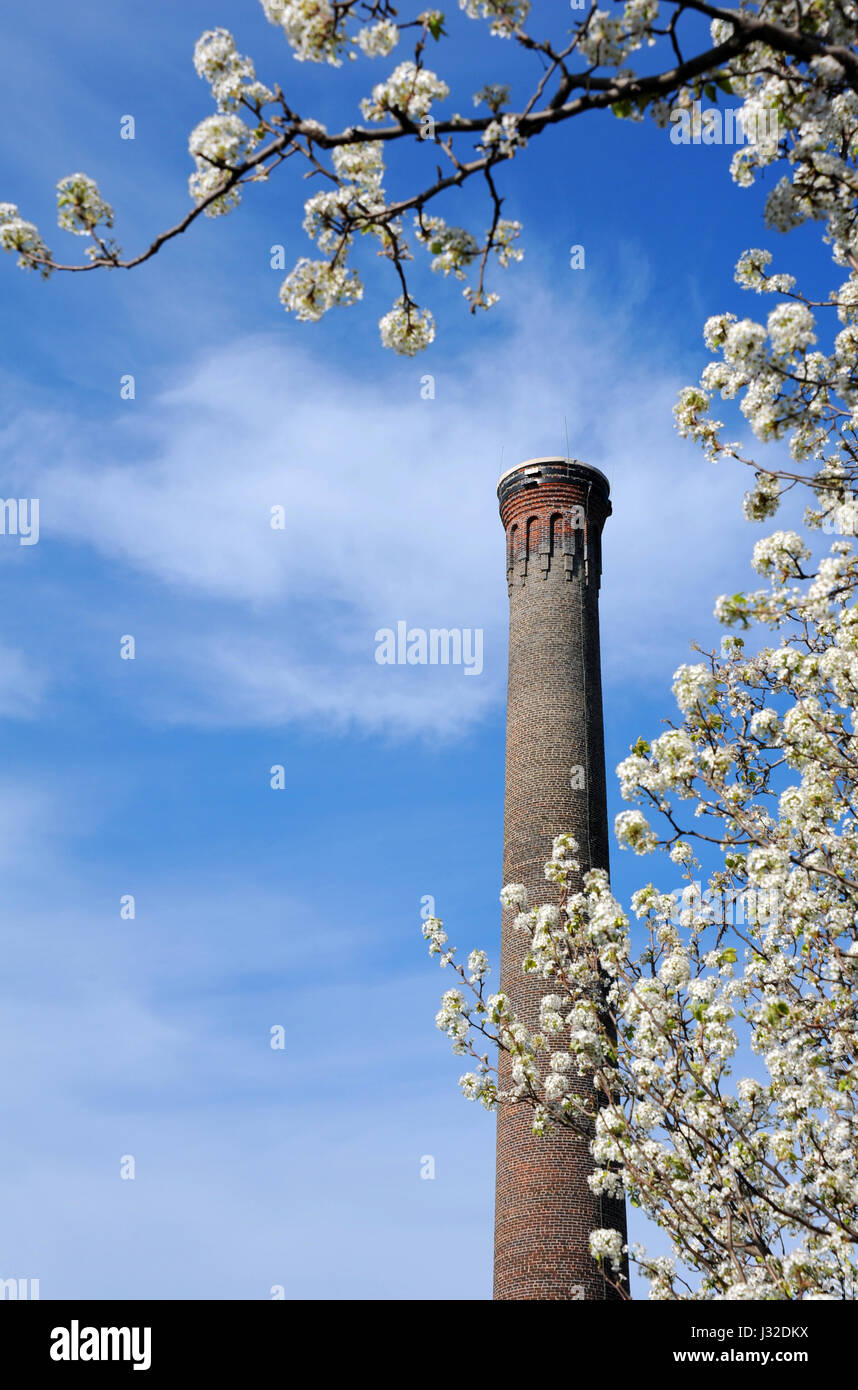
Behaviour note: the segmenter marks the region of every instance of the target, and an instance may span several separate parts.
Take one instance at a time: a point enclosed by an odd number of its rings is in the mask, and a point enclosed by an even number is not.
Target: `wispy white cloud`
[[[493,496],[498,473],[523,457],[562,451],[567,430],[570,451],[601,467],[612,479],[615,513],[606,531],[603,597],[605,670],[609,679],[664,680],[708,619],[726,569],[742,567],[748,543],[738,519],[738,478],[707,466],[673,434],[670,410],[680,378],[657,354],[642,355],[620,315],[609,322],[584,297],[571,318],[534,283],[495,351],[393,364],[369,382],[272,338],[254,337],[202,355],[181,380],[153,400],[137,399],[107,427],[89,428],[50,413],[23,413],[5,426],[5,442],[28,486],[42,498],[43,542],[73,540],[150,586],[145,608],[158,632],[159,679],[146,695],[149,717],[205,723],[280,723],[292,719],[447,735],[469,727],[504,696],[505,598],[502,539]],[[376,666],[374,632],[401,619],[418,626],[479,627],[485,631],[486,669],[479,679],[464,681],[460,670]],[[435,399],[421,399],[421,377],[434,375]],[[283,507],[284,529],[271,529],[271,508]]]
[[[453,1078],[459,1069],[430,1025],[440,983],[436,971],[391,968],[391,930],[352,903],[342,924],[277,888],[256,884],[251,867],[234,866],[215,884],[192,873],[140,875],[139,918],[122,922],[105,904],[85,868],[65,855],[69,834],[98,833],[97,815],[80,827],[70,786],[26,805],[14,785],[0,785],[0,845],[16,813],[27,827],[17,874],[3,881],[3,972],[0,981],[0,1054],[16,1061],[0,1073],[0,1104],[6,1119],[0,1139],[4,1192],[0,1278],[39,1278],[41,1297],[207,1297],[267,1299],[275,1283],[290,1297],[471,1297],[489,1290],[468,1262],[449,1262],[450,1242],[466,1237],[489,1270],[492,1125],[458,1098]],[[37,866],[50,893],[33,893],[19,870]],[[421,1157],[429,1153],[438,1165],[435,1183],[420,1181]],[[285,1027],[286,1049],[270,1048],[270,1025]],[[135,1158],[134,1181],[119,1177],[122,1155]],[[448,1085],[431,1084],[438,1058],[445,1060]]]
[[[0,717],[15,719],[36,717],[48,684],[47,674],[38,668],[24,652],[0,641]]]

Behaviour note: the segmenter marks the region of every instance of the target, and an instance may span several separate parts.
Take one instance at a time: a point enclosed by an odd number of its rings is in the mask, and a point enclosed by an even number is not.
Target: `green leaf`
[[[428,27],[429,31],[434,39],[437,41],[447,32],[443,29],[444,13],[439,13],[432,16],[429,22]]]
[[[765,1016],[767,1021],[771,1024],[776,1024],[782,1018],[788,1015],[790,1011],[787,1003],[781,999],[772,1003],[767,1007]]]
[[[719,965],[727,963],[734,964],[737,962],[737,953],[735,947],[729,947],[722,952],[719,957]]]
[[[706,82],[703,89],[705,94],[710,101],[717,101],[717,93],[715,85],[711,82]]]
[[[617,118],[625,118],[630,115],[632,108],[632,102],[628,99],[622,99],[612,105],[610,109]]]

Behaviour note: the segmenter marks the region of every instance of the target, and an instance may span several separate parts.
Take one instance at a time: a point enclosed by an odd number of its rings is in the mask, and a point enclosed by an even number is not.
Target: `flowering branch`
[[[451,94],[447,83],[424,63],[427,48],[454,42],[438,9],[402,17],[403,6],[378,0],[261,0],[267,19],[281,29],[297,61],[341,66],[344,60],[386,58],[410,30],[416,31],[412,57],[403,61],[360,102],[364,121],[331,134],[321,122],[297,115],[278,86],[266,87],[226,29],[209,30],[198,40],[194,57],[197,73],[209,82],[217,110],[191,132],[193,209],[130,258],[95,235],[107,209],[92,179],[72,175],[87,192],[80,206],[94,240],[84,264],[58,260],[13,204],[0,204],[0,247],[18,254],[18,264],[41,274],[138,267],[203,216],[223,215],[238,206],[245,184],[265,181],[296,152],[325,170],[343,204],[342,243],[324,260],[300,259],[279,291],[284,306],[301,320],[316,319],[335,305],[356,303],[364,294],[359,274],[347,265],[356,234],[370,233],[393,264],[401,292],[393,311],[382,319],[382,341],[409,356],[431,343],[436,330],[430,312],[420,310],[406,283],[404,264],[411,256],[400,219],[412,212],[422,230],[426,206],[479,175],[489,191],[493,221],[484,241],[464,229],[448,229],[459,243],[458,270],[468,261],[478,265],[478,282],[463,289],[472,311],[493,305],[499,296],[484,287],[490,254],[494,249],[502,266],[523,256],[509,247],[520,231],[502,232],[495,167],[525,152],[529,142],[549,127],[607,107],[623,119],[641,120],[648,109],[659,126],[667,126],[705,93],[714,101],[719,91],[737,93],[748,119],[763,110],[776,111],[782,125],[777,140],[741,151],[734,163],[734,178],[750,183],[756,169],[777,159],[794,163],[803,217],[829,216],[832,188],[856,189],[851,149],[827,129],[809,157],[803,152],[821,100],[851,108],[858,81],[855,4],[822,0],[814,9],[812,26],[792,0],[768,0],[734,9],[709,5],[700,0],[672,0],[665,25],[658,0],[621,0],[614,16],[594,3],[569,28],[567,15],[554,17],[565,38],[535,38],[526,30],[531,0],[458,0],[466,20],[489,24],[492,36],[537,59],[542,71],[520,112],[509,110],[510,86],[498,81],[475,95],[489,114],[440,116],[435,108]],[[383,148],[402,140],[435,145],[446,163],[431,182],[388,201],[381,185]],[[684,56],[678,35],[682,20],[702,15],[711,21],[711,42]],[[651,74],[639,75],[627,63],[641,47],[664,48],[667,61]],[[855,248],[840,235],[843,264],[858,265]],[[433,215],[433,241],[443,240],[444,219]],[[450,272],[443,255],[435,253],[434,268]],[[475,256],[462,256],[472,240],[479,248]],[[331,157],[330,167],[320,165],[319,151]],[[460,153],[462,142],[471,144],[467,158]],[[304,225],[314,223],[309,202]]]

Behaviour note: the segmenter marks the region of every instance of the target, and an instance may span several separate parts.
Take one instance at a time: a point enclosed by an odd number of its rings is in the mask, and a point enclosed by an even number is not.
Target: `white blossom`
[[[491,35],[508,39],[516,29],[522,27],[530,12],[531,0],[459,0],[460,7],[472,19],[483,18],[491,21]]]
[[[361,109],[365,118],[371,121],[380,122],[388,119],[391,114],[401,114],[413,122],[418,122],[430,112],[433,102],[446,98],[449,94],[449,86],[433,72],[425,68],[418,68],[412,60],[401,62],[388,79],[373,88],[372,97],[361,99]]]
[[[399,31],[395,23],[388,19],[383,19],[375,23],[361,29],[357,36],[357,43],[365,55],[371,57],[388,56],[399,41]]]
[[[615,1269],[619,1269],[624,1248],[621,1235],[618,1231],[611,1229],[597,1229],[590,1233],[589,1241],[591,1253],[596,1260],[609,1260]]]
[[[525,910],[528,905],[528,895],[526,886],[519,883],[505,885],[501,892],[500,901],[503,907],[514,910],[518,909]]]
[[[490,973],[490,966],[488,957],[484,951],[480,949],[476,949],[469,954],[467,965],[470,980],[473,983],[483,980],[486,975]]]
[[[58,226],[77,235],[90,235],[99,224],[111,229],[114,219],[113,209],[102,198],[94,180],[83,174],[77,173],[60,180],[57,186]]]
[[[199,202],[224,188],[233,171],[240,167],[258,142],[254,132],[235,114],[217,114],[205,118],[190,135],[189,149],[195,160],[196,172],[190,176],[189,187],[192,197]],[[228,212],[238,204],[240,197],[238,187],[234,185],[207,206],[206,215],[214,216]]]
[[[197,74],[209,82],[219,111],[224,112],[235,110],[243,100],[255,108],[273,99],[273,93],[256,79],[254,66],[251,60],[238,54],[233,36],[226,29],[218,28],[206,32],[198,39],[194,52],[194,64]]]
[[[261,0],[267,20],[281,28],[287,41],[294,50],[294,57],[299,61],[325,62],[339,67],[347,42],[342,17],[338,20],[331,0]]]
[[[48,278],[51,272],[50,264],[39,264],[41,260],[50,261],[51,254],[34,224],[21,218],[16,205],[9,203],[0,203],[0,248],[11,253],[18,253],[18,265],[25,269],[39,268],[42,278]]]
[[[338,305],[355,303],[362,298],[363,288],[355,271],[348,270],[341,264],[313,261],[302,257],[281,285],[279,296],[285,308],[296,316],[299,321],[317,321],[331,308]]]

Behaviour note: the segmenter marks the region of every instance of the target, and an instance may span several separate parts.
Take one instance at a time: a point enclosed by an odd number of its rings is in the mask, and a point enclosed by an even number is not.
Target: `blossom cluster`
[[[342,263],[332,264],[326,261],[313,261],[305,257],[300,259],[280,287],[279,298],[284,307],[301,322],[314,322],[320,320],[327,311],[335,306],[353,304],[363,297],[363,287],[356,271],[348,269]]]
[[[698,442],[708,457],[732,456],[748,464],[741,443],[723,438],[724,424],[713,417],[712,404],[716,394],[727,402],[736,399],[755,436],[763,443],[787,441],[791,463],[756,470],[755,483],[746,500],[746,517],[761,521],[777,513],[783,490],[779,478],[787,478],[796,466],[810,470],[803,475],[811,484],[819,506],[810,523],[821,527],[828,515],[849,504],[858,480],[854,438],[858,422],[858,271],[851,269],[848,278],[828,296],[821,311],[840,322],[827,352],[817,346],[831,324],[819,324],[820,308],[811,306],[795,289],[793,276],[770,273],[771,253],[755,248],[744,253],[737,264],[736,279],[745,289],[761,294],[788,295],[770,310],[764,322],[727,313],[710,317],[703,330],[706,346],[720,355],[704,369],[699,385],[682,390],[675,412],[679,433]]]
[[[266,19],[281,29],[297,61],[323,62],[340,67],[344,56],[354,59],[359,51],[368,57],[388,56],[399,41],[399,28],[386,13],[380,18],[373,17],[379,8],[378,4],[366,6],[370,11],[369,21],[361,24],[356,34],[349,34],[347,27],[351,6],[338,0],[261,0]]]
[[[297,61],[326,62],[337,67],[342,62],[342,53],[348,49],[348,39],[345,30],[345,11],[328,0],[261,0],[263,10],[269,22],[280,27]]]
[[[437,106],[451,95],[447,80],[426,64],[427,48],[449,39],[440,9],[405,10],[379,0],[260,0],[266,18],[281,31],[296,60],[339,67],[345,59],[388,59],[413,29],[415,46],[359,103],[364,120],[383,127],[384,142],[422,140],[433,148],[429,183],[354,216],[357,200],[336,171],[321,165],[320,152],[346,150],[367,132],[353,124],[334,134],[315,118],[298,116],[280,86],[264,84],[227,29],[217,27],[203,32],[194,49],[195,71],[209,83],[216,110],[192,131],[190,192],[198,208],[129,261],[82,222],[68,200],[60,224],[72,232],[91,230],[90,266],[63,266],[53,259],[37,229],[17,212],[5,215],[0,243],[26,268],[71,269],[135,265],[151,257],[199,212],[215,216],[236,207],[244,182],[265,179],[295,155],[310,160],[312,174],[332,176],[341,189],[306,215],[330,228],[330,271],[295,269],[292,285],[319,284],[310,295],[313,305],[354,302],[360,277],[344,263],[353,250],[351,232],[368,231],[399,278],[408,331],[402,339],[395,311],[385,316],[382,342],[430,343],[428,310],[415,319],[403,265],[410,257],[398,220],[408,212],[425,217],[428,203],[476,176],[486,178],[496,223],[503,198],[494,181],[495,169],[556,123],[606,104],[620,118],[640,120],[648,109],[658,126],[725,94],[741,103],[734,111],[736,130],[770,133],[735,151],[730,169],[737,183],[750,187],[762,172],[774,172],[766,198],[766,220],[777,231],[817,221],[845,278],[822,304],[803,301],[789,273],[768,273],[763,250],[747,252],[740,263],[739,278],[750,289],[784,296],[764,322],[717,315],[707,339],[720,356],[679,400],[678,424],[711,454],[743,455],[710,412],[714,396],[738,401],[755,434],[764,441],[788,439],[793,461],[818,478],[819,524],[836,519],[858,479],[852,439],[858,426],[858,220],[854,213],[858,184],[858,101],[854,47],[858,26],[857,0],[815,0],[811,20],[799,15],[792,0],[767,0],[765,40],[752,7],[720,12],[683,59],[674,32],[684,7],[676,0],[624,0],[612,9],[584,5],[572,21],[564,6],[549,6],[542,17],[559,31],[539,38],[524,29],[536,12],[529,0],[458,0],[462,14],[507,42],[498,51],[515,47],[540,62],[531,95],[510,111],[512,83],[488,80],[473,96],[480,115],[436,117]],[[773,514],[780,502],[772,469],[759,471],[745,511],[756,520]],[[438,270],[458,275],[478,239],[471,230],[458,228],[458,245],[435,254]],[[484,287],[484,261],[477,285],[464,290],[471,309],[493,305],[499,296]],[[661,51],[642,75],[628,65],[638,50],[658,45]],[[828,344],[817,320],[836,311],[842,327]],[[508,239],[498,265],[520,259]],[[105,202],[99,212],[102,227],[113,217]],[[306,307],[307,295],[300,289],[295,302]],[[472,143],[467,159],[462,157],[461,142]]]
[[[58,226],[77,235],[91,235],[98,226],[112,228],[114,219],[113,209],[101,196],[94,180],[78,172],[59,181],[57,188]]]
[[[379,326],[382,345],[404,356],[415,356],[434,341],[436,329],[433,316],[428,309],[421,309],[401,295],[395,302],[391,310],[380,319]]]
[[[336,149],[333,154],[333,163],[337,178],[336,186],[311,196],[305,204],[304,230],[326,254],[334,253],[337,261],[351,244],[357,230],[368,230],[380,235],[383,224],[369,220],[384,209],[384,190],[382,184],[384,168],[380,142],[365,142]]]
[[[592,9],[582,29],[578,47],[581,52],[594,67],[611,66],[620,67],[632,52],[638,49],[645,43],[650,47],[657,41],[651,29],[658,16],[659,0],[626,0],[622,13],[613,18],[608,10]]]
[[[603,1228],[591,1234],[591,1254],[620,1288],[623,1255],[635,1262],[655,1299],[854,1299],[858,1266],[858,1009],[858,555],[844,539],[815,561],[807,542],[795,531],[780,531],[757,543],[753,562],[766,587],[719,601],[719,614],[727,626],[760,627],[760,643],[727,635],[719,652],[678,669],[673,686],[680,719],[651,742],[640,738],[618,769],[621,791],[633,807],[616,818],[619,841],[642,855],[666,848],[690,884],[682,894],[649,884],[632,894],[629,912],[618,902],[602,869],[582,875],[573,838],[559,836],[544,871],[555,900],[533,904],[523,884],[508,884],[500,897],[523,941],[523,970],[545,982],[536,1031],[516,1019],[505,996],[475,994],[466,975],[443,1020],[458,1050],[477,1059],[461,1083],[465,1095],[489,1105],[528,1105],[537,1135],[559,1125],[574,1128],[591,1142],[593,1192],[632,1200],[671,1239],[671,1256],[650,1256],[642,1246],[623,1249],[618,1231]],[[751,907],[735,920],[713,910],[713,903],[739,896]],[[694,841],[711,864],[706,892],[691,876],[699,866]],[[501,1073],[483,1052],[488,1035],[508,1059]]]
[[[242,102],[257,109],[273,99],[273,93],[262,83],[257,80],[252,60],[238,54],[233,36],[222,27],[204,33],[197,42],[194,52],[194,65],[198,75],[209,82],[213,97],[220,112],[234,111]]]
[[[374,122],[386,121],[391,115],[402,116],[412,122],[418,122],[429,114],[433,102],[445,99],[450,90],[447,84],[429,69],[417,66],[413,61],[404,61],[398,65],[391,75],[384,81],[375,85],[371,97],[362,99],[360,107],[365,118]]]
[[[57,185],[58,227],[78,236],[88,236],[93,240],[86,253],[93,259],[103,256],[106,261],[114,261],[120,252],[114,242],[104,242],[99,230],[113,228],[114,210],[102,197],[95,181],[85,174],[77,173],[61,179]],[[54,267],[52,255],[36,226],[22,217],[17,206],[10,203],[0,203],[0,249],[17,254],[19,267],[27,270],[37,268],[42,278],[48,279]]]
[[[517,30],[521,28],[528,17],[531,7],[531,0],[459,0],[460,7],[472,19],[484,18],[490,21],[490,31],[493,36],[508,38]]]
[[[213,216],[225,214],[238,205],[241,195],[236,182],[229,181],[258,143],[257,134],[237,114],[219,113],[207,117],[196,126],[189,139],[189,150],[195,161],[195,171],[189,178],[189,191],[196,202],[203,202],[211,198],[206,207],[206,215]]]
[[[21,217],[17,206],[10,203],[0,203],[0,248],[18,255],[18,266],[28,270],[38,267],[43,278],[48,278],[51,272],[50,262],[51,254],[42,239],[37,227],[32,223]]]

